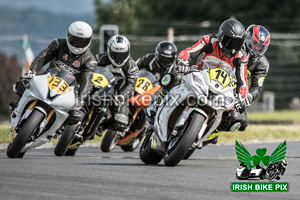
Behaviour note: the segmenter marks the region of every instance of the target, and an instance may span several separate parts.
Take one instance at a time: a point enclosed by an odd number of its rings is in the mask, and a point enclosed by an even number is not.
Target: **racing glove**
[[[248,107],[250,106],[252,101],[253,101],[253,97],[249,92],[247,96],[245,99],[245,106]]]
[[[244,97],[240,94],[236,94],[235,97],[235,102],[236,102],[234,106],[237,111],[238,109],[238,111],[244,107],[246,103],[246,101]]]
[[[186,60],[182,59],[178,59],[177,62],[177,66],[176,71],[177,73],[181,73],[186,74],[190,72],[189,62]]]
[[[30,70],[28,70],[23,77],[25,79],[31,79],[34,75],[35,77],[35,72]]]

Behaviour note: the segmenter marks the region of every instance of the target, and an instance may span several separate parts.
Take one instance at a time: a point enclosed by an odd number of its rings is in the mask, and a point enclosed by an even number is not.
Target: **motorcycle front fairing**
[[[164,98],[157,111],[154,124],[154,129],[156,136],[153,135],[151,147],[158,153],[162,155],[165,150],[165,144],[168,138],[168,125],[170,117],[173,112],[178,106],[189,98],[197,99],[204,95],[208,95],[208,88],[203,84],[200,90],[198,87],[192,86],[195,84],[192,78],[194,73],[199,73],[201,72],[195,72],[184,76],[180,85],[173,88]],[[206,113],[201,110],[202,109],[196,108],[191,108],[187,111],[183,111],[179,118],[178,122],[185,122],[192,112],[198,112],[205,117],[207,117]],[[204,132],[203,128],[200,132]],[[203,135],[200,133],[198,133],[198,135]],[[202,76],[201,74],[197,75]]]
[[[53,137],[57,129],[60,128],[63,123],[68,116],[68,111],[75,106],[75,97],[74,86],[69,87],[69,91],[63,94],[64,95],[57,94],[57,91],[55,92],[48,87],[49,85],[48,80],[51,76],[51,72],[46,73],[48,74],[42,75],[34,76],[31,80],[29,89],[26,89],[17,106],[15,110],[13,111],[11,119],[10,130],[13,131],[20,121],[28,118],[33,109],[37,109],[39,110],[47,116],[47,112],[44,107],[37,105],[32,109],[27,109],[22,116],[22,114],[28,103],[37,99],[38,100],[47,104],[54,109],[56,118],[52,126],[46,131],[34,142],[29,143],[23,148],[21,152],[24,152],[29,149],[34,147],[39,146],[49,141],[49,136]],[[43,128],[48,122],[45,118],[40,125],[40,128]]]
[[[168,132],[168,120],[172,113],[178,105],[188,98],[193,97],[198,99],[199,103],[204,106],[208,106],[216,110],[216,118],[213,124],[207,132],[203,135],[205,131],[207,125],[203,123],[203,126],[198,134],[198,138],[200,143],[206,140],[209,136],[218,126],[221,122],[222,118],[222,114],[225,110],[229,110],[233,107],[234,103],[233,98],[234,100],[233,91],[231,87],[216,89],[216,84],[209,78],[208,70],[204,70],[199,72],[193,72],[183,77],[180,85],[172,89],[165,97],[160,105],[156,115],[154,126],[154,130],[156,134],[152,136],[152,142],[151,147],[159,153],[162,154],[165,149],[165,143],[167,142]],[[189,108],[189,110],[182,113],[177,121],[176,126],[178,127],[183,126],[186,121],[189,117],[192,112],[198,112],[206,118],[208,117],[202,109],[198,108]],[[222,102],[219,102],[221,98]]]

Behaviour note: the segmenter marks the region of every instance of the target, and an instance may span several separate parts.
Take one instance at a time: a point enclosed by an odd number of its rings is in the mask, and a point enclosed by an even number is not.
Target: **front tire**
[[[74,138],[75,133],[77,129],[78,125],[67,125],[64,130],[54,150],[55,155],[58,156],[64,156],[66,153],[68,149],[68,148],[72,142]]]
[[[145,134],[146,128],[145,128],[141,131],[140,132],[136,137],[135,136],[131,143],[127,145],[120,146],[123,151],[128,152],[132,152],[136,150],[141,143],[142,140]]]
[[[189,149],[189,150],[185,156],[184,156],[183,160],[186,160],[190,158],[190,157],[196,149],[197,148],[191,148],[193,149]]]
[[[150,133],[147,133],[147,134],[143,142],[139,152],[140,159],[146,164],[158,164],[163,158],[164,157],[160,155],[154,151],[151,147],[151,142],[152,134],[154,134],[154,132]]]
[[[101,150],[104,152],[111,152],[112,148],[113,150],[119,140],[120,139],[119,135],[117,131],[113,131],[109,129],[105,134],[102,141],[101,146]]]
[[[25,152],[24,151],[24,155],[22,152],[20,156],[19,155],[24,146],[28,143],[29,139],[35,131],[39,126],[44,117],[44,115],[41,111],[37,110],[33,110],[31,114],[27,119],[23,126],[21,128],[16,137],[8,147],[7,150],[7,156],[10,158],[21,158],[24,156]]]
[[[205,120],[205,117],[198,113],[194,113],[193,112],[191,121],[188,126],[186,130],[184,130],[183,135],[177,137],[179,137],[180,138],[175,138],[175,143],[171,144],[172,142],[173,141],[170,142],[165,154],[164,158],[164,162],[166,166],[176,166],[187,154],[191,146],[195,140],[196,140],[198,135],[197,135],[200,131]]]

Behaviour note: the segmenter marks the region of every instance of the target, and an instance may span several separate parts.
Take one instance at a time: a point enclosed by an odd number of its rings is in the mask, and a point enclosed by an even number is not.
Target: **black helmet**
[[[155,54],[155,59],[156,61],[161,67],[166,68],[171,67],[174,62],[177,56],[177,49],[176,45],[170,42],[166,41],[162,41],[161,43],[160,41],[156,47]]]
[[[270,34],[268,30],[264,27],[259,25],[252,25],[248,27],[246,33],[246,44],[249,50],[252,55],[257,56],[262,56],[266,51],[267,50],[270,43]]]
[[[244,26],[238,21],[234,19],[228,19],[221,24],[219,28],[218,34],[218,38],[220,46],[222,51],[225,55],[227,57],[232,57],[236,55],[241,49],[244,43],[246,35]]]

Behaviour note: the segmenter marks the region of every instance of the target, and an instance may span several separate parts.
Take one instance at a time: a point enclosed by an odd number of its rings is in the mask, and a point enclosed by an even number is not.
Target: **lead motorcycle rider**
[[[139,69],[134,61],[130,56],[130,45],[129,41],[125,36],[121,35],[115,35],[109,39],[107,46],[107,52],[101,53],[96,55],[97,60],[99,66],[105,67],[110,70],[117,80],[117,82],[114,88],[115,94],[114,92],[113,98],[115,99],[113,105],[110,106],[110,110],[112,114],[112,117],[102,123],[102,130],[109,128],[115,131],[123,131],[127,126],[129,122],[128,117],[129,110],[127,101],[130,97],[134,95],[135,88],[135,84],[138,77]]]
[[[198,65],[197,70],[201,70],[203,64],[203,60],[217,60],[224,61],[231,65],[236,70],[235,74],[237,79],[236,98],[236,102],[235,109],[231,111],[224,117],[229,119],[227,123],[226,129],[221,131],[235,131],[240,127],[242,119],[245,115],[241,115],[240,112],[244,112],[246,111],[240,110],[243,106],[246,98],[248,94],[248,89],[247,70],[248,58],[247,53],[242,49],[246,36],[244,26],[238,21],[234,19],[228,19],[221,24],[217,35],[213,34],[209,34],[204,36],[204,37],[191,47],[189,47],[179,53],[177,64],[178,68],[177,72],[185,74],[189,72],[195,68],[189,67],[189,63],[194,60],[198,58],[199,56],[203,56],[200,63]],[[217,137],[212,142],[213,144],[217,143]]]
[[[93,33],[92,27],[88,23],[81,21],[75,21],[70,25],[68,29],[68,33],[66,39],[55,39],[33,60],[29,70],[28,70],[24,76],[25,79],[30,79],[37,73],[41,70],[43,66],[50,62],[49,66],[47,71],[52,68],[57,67],[69,71],[74,74],[80,87],[77,88],[78,96],[74,110],[70,111],[70,115],[68,119],[69,122],[76,123],[80,120],[82,113],[81,109],[86,99],[89,92],[92,88],[90,84],[91,80],[91,76],[95,70],[97,62],[95,58],[92,54],[89,48],[91,43],[91,40]],[[22,96],[24,89],[21,80],[16,85],[16,89],[19,96]]]
[[[270,39],[271,39],[269,31],[264,27],[260,25],[250,25],[246,31],[246,39],[244,47],[248,54],[249,61],[247,69],[248,75],[248,79],[251,79],[251,85],[249,89],[249,92],[246,99],[245,105],[243,108],[250,106],[251,102],[258,98],[262,91],[262,87],[269,70],[269,64],[268,59],[263,55],[267,50],[270,43]],[[242,119],[240,131],[246,130],[245,129],[248,124],[248,121],[246,111],[241,114],[244,115]]]

